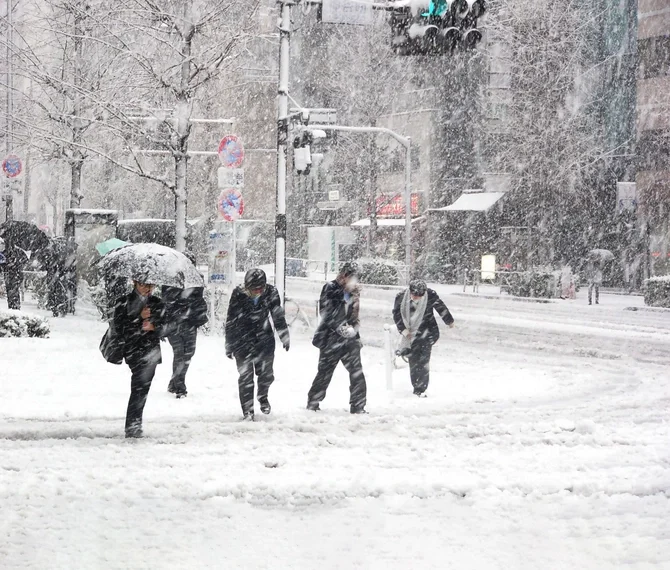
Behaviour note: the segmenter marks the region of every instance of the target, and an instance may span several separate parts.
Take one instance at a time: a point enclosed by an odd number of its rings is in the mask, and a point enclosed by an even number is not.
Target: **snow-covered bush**
[[[557,291],[557,276],[555,272],[543,271],[528,271],[520,273],[511,273],[506,279],[508,293],[514,296],[541,298],[551,298],[556,297]]]
[[[400,272],[397,264],[392,261],[380,259],[362,259],[358,261],[359,265],[359,278],[362,283],[366,284],[389,285],[398,285],[400,282]]]
[[[16,310],[10,310],[6,311],[0,311],[0,337],[34,337],[45,338],[49,336],[50,330],[49,325],[47,320],[40,317],[31,316]]]
[[[644,296],[645,304],[650,306],[670,308],[670,275],[666,275],[664,276],[657,276],[646,279],[644,287]]]

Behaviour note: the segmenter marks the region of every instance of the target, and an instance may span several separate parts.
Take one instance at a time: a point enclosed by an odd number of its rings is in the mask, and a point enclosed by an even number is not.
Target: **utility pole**
[[[287,162],[287,152],[289,129],[288,105],[290,40],[291,28],[291,7],[296,3],[292,0],[277,0],[280,9],[279,30],[280,35],[277,119],[277,171],[275,237],[276,237],[275,282],[282,304],[284,303],[285,291],[286,235],[287,231],[286,202]]]
[[[13,0],[7,0],[7,20],[6,43],[6,112],[6,155],[10,155],[13,150],[13,112],[14,102],[13,51]],[[9,179],[6,179],[6,193],[5,197],[6,203],[6,221],[13,221],[13,189]]]

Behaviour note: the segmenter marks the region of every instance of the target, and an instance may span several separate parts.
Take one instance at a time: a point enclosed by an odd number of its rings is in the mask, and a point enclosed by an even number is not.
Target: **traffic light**
[[[313,141],[313,136],[312,132],[306,130],[294,138],[293,144],[294,152],[293,151],[294,168],[298,174],[309,174],[312,165],[311,150],[311,145]]]
[[[423,3],[419,1],[396,0],[389,5],[391,12],[392,46],[397,55],[434,55],[450,53],[456,49],[472,49],[482,40],[482,33],[477,27],[478,19],[486,13],[486,0],[427,0]]]

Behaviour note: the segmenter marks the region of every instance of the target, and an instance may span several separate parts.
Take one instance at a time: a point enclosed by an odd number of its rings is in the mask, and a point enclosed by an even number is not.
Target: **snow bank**
[[[8,310],[6,311],[0,311],[0,337],[32,337],[45,338],[49,336],[50,328],[47,319],[29,315],[20,311],[14,310]]]

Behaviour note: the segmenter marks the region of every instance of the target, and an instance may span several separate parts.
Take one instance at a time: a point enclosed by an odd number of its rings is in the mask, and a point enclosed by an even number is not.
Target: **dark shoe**
[[[136,439],[143,438],[143,431],[141,427],[137,428],[133,428],[127,429],[125,433],[125,437],[128,438]]]
[[[170,393],[175,393],[176,391],[176,390],[172,381],[171,381],[168,386],[167,391]]]
[[[187,391],[177,391],[179,392],[175,392],[176,398],[178,399],[185,398],[187,395]]]
[[[312,411],[320,411],[320,406],[318,402],[310,402],[309,404],[308,402],[306,409]]]
[[[368,414],[368,412],[363,408],[351,408],[350,411],[351,414]]]
[[[253,422],[254,420],[254,412],[252,411],[250,412],[244,412],[243,419],[243,421],[249,421]]]
[[[271,406],[267,397],[259,399],[260,407],[261,412],[266,415],[270,414],[271,412]]]
[[[427,398],[427,395],[423,392],[419,392],[415,391],[414,394],[416,396],[419,398]]]

